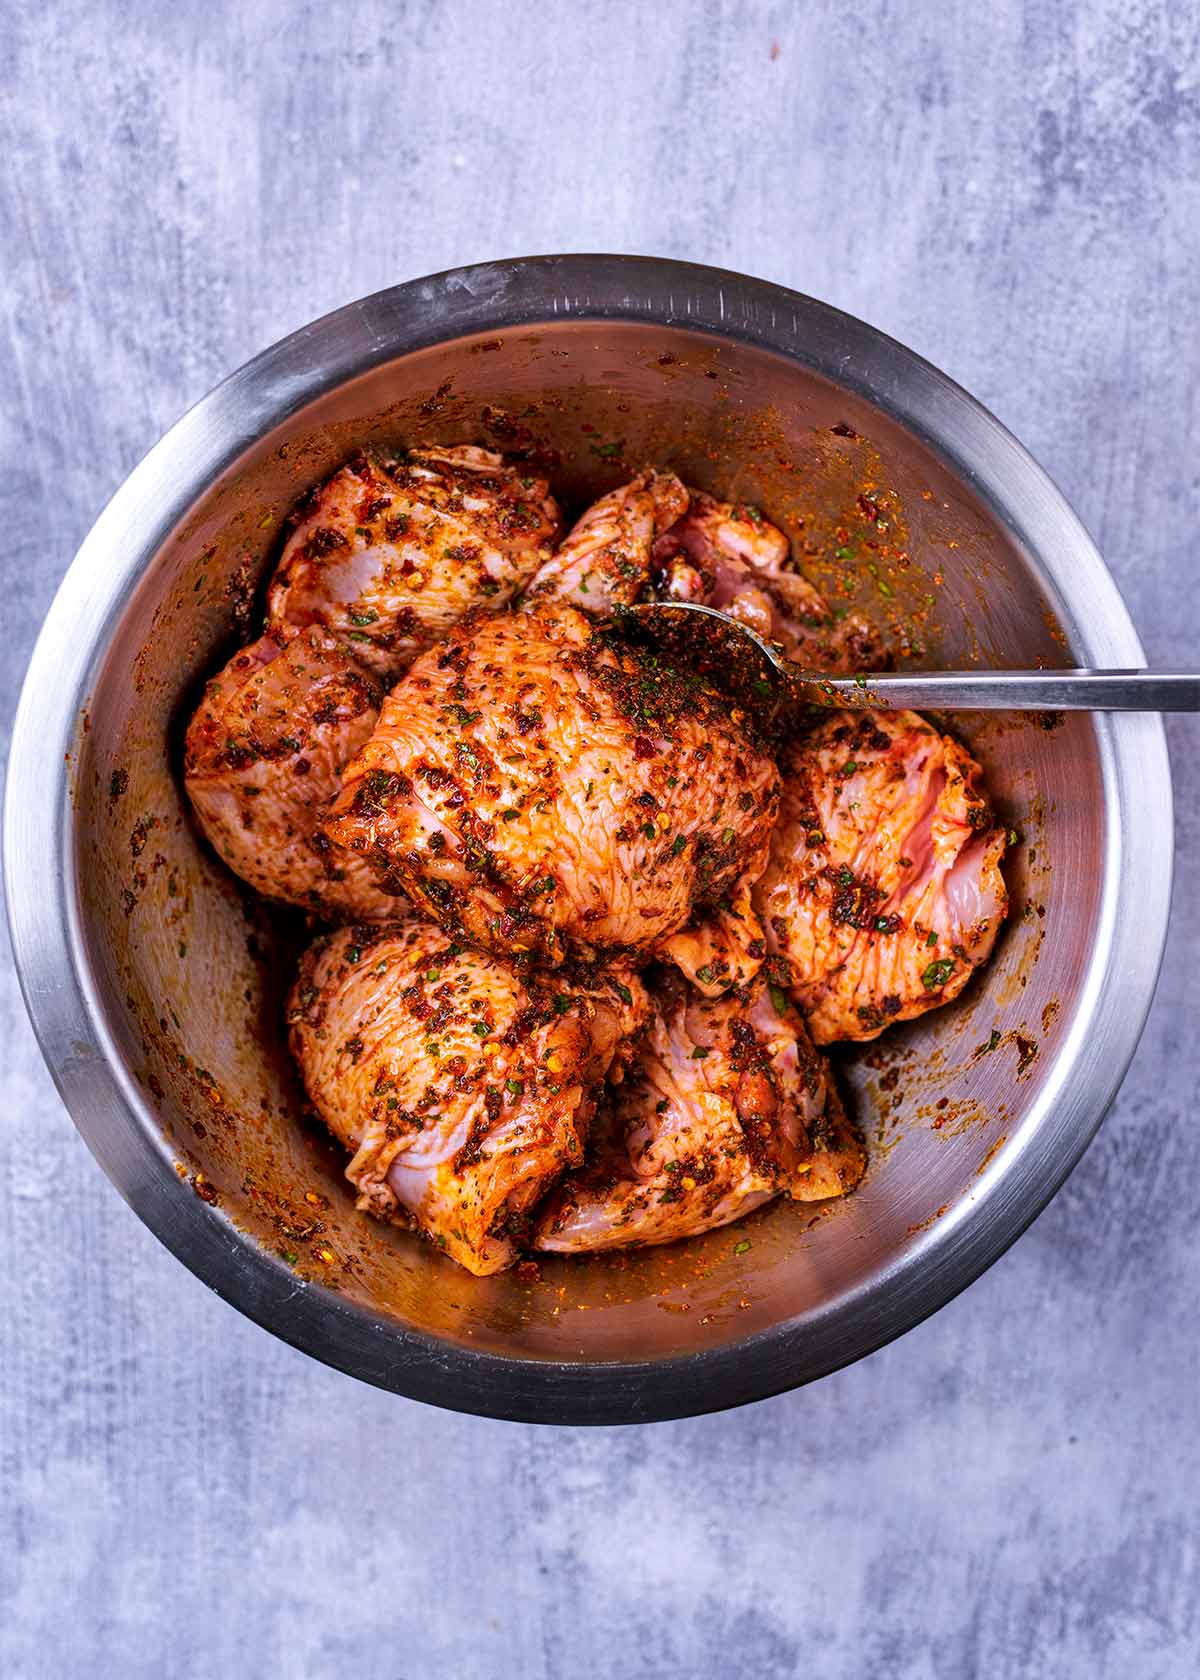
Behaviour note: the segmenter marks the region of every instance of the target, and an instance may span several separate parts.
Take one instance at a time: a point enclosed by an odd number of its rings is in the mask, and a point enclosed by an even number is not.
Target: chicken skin
[[[346,1174],[359,1192],[359,1207],[398,1224],[414,1224],[476,1276],[500,1271],[515,1260],[532,1205],[563,1170],[581,1162],[597,1091],[649,1014],[647,994],[630,966],[521,980],[509,964],[451,941],[436,927],[411,917],[389,923],[344,928],[316,942],[306,954],[289,1003],[290,1041],[312,1103],[333,1132],[353,1155]]]
[[[688,507],[688,491],[672,473],[646,470],[629,482],[602,497],[584,512],[555,554],[541,566],[527,592],[526,600],[552,599],[569,602],[593,614],[604,615],[617,607],[630,605],[642,594],[649,572],[654,540],[681,519]]]
[[[811,1044],[800,1017],[778,988],[763,981],[719,1000],[706,1000],[673,975],[658,986],[650,1029],[622,1083],[611,1090],[598,1115],[589,1163],[552,1190],[537,1220],[534,1247],[559,1252],[662,1244],[729,1223],[781,1193],[806,1202],[840,1195],[853,1188],[865,1169],[864,1147],[842,1107],[827,1066]]]
[[[443,646],[422,655],[386,699],[376,731],[347,770],[324,827],[330,839],[368,861],[387,890],[401,891],[460,938],[496,952],[555,966],[570,949],[587,958],[617,951],[648,953],[687,922],[695,905],[717,904],[762,871],[778,806],[778,773],[772,760],[750,741],[728,701],[654,655],[626,646],[569,606],[553,605],[524,613],[484,617],[456,628]]]
[[[982,784],[980,768],[963,747],[912,712],[832,712],[812,734],[791,744],[782,759],[785,792],[768,868],[752,891],[772,952],[788,959],[794,997],[816,1042],[871,1039],[891,1023],[916,1017],[953,999],[989,955],[1009,904],[1001,867],[1006,831],[995,824]]]
[[[316,827],[336,789],[342,768],[370,736],[377,720],[380,695],[376,684],[332,637],[313,627],[285,642],[267,634],[239,652],[210,683],[186,733],[185,787],[202,831],[230,868],[258,892],[334,919],[370,919],[395,914],[396,898],[380,890],[361,859],[334,846]]]
[[[840,673],[880,668],[885,653],[880,636],[860,614],[849,614],[839,622],[815,586],[790,567],[790,546],[785,535],[754,509],[719,501],[698,490],[690,490],[687,513],[654,541],[651,574],[654,594],[663,599],[695,601],[722,610],[781,647],[788,658],[806,670]]]
[[[421,650],[433,644],[474,605],[502,609],[548,555],[560,529],[559,512],[544,478],[505,463],[503,456],[483,448],[412,449],[405,461],[388,463],[360,452],[306,499],[271,583],[268,600],[269,627],[283,631],[318,624],[350,642],[360,663],[386,682],[394,680]]]

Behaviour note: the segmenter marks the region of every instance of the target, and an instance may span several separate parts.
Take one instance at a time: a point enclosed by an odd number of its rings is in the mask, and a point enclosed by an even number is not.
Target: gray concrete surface
[[[1200,1668],[1197,1405],[1200,733],[1172,724],[1180,851],[1174,929],[1156,1009],[1115,1111],[1067,1188],[1007,1258],[949,1308],[897,1345],[809,1390],[725,1416],[623,1432],[543,1431],[440,1414],[363,1388],[276,1343],[217,1301],[156,1245],[94,1167],[43,1073],[8,966],[0,975],[0,1675],[144,1678],[352,1674],[426,1680],[579,1675],[766,1677],[1193,1677]],[[77,544],[109,492],[178,413],[229,369],[291,328],[356,295],[453,263],[554,248],[654,251],[745,268],[835,301],[915,346],[987,401],[1056,475],[1103,546],[1157,663],[1199,663],[1200,54],[1191,7],[1140,0],[763,4],[282,4],[7,3],[0,14],[0,449],[4,623],[0,705],[7,723],[37,624]]]

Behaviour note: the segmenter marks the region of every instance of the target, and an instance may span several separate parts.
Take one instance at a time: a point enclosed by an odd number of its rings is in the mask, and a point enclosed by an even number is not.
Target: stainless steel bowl
[[[15,728],[6,810],[7,887],[15,951],[31,1016],[63,1099],[105,1171],[163,1243],[227,1300],[294,1345],[365,1380],[438,1404],[513,1418],[603,1423],[667,1417],[735,1404],[811,1380],[878,1347],[941,1305],[989,1266],[1046,1203],[1078,1159],[1120,1083],[1149,1007],[1164,940],[1171,870],[1171,790],[1163,730],[1155,717],[1072,717],[1052,729],[1006,719],[961,720],[1022,843],[1012,862],[1014,914],[991,967],[958,1004],[844,1060],[872,1143],[872,1166],[860,1191],[818,1218],[791,1204],[686,1245],[590,1262],[543,1261],[540,1280],[469,1278],[431,1249],[355,1215],[339,1154],[306,1118],[278,1027],[297,929],[248,901],[198,842],[180,797],[176,758],[180,722],[204,674],[235,645],[291,502],[362,441],[480,438],[558,453],[557,483],[575,499],[609,486],[642,459],[668,463],[701,484],[756,501],[791,530],[820,578],[847,574],[876,613],[913,628],[938,664],[1139,666],[1143,652],[1112,580],[1068,504],[999,422],[931,366],[859,321],[777,286],[718,271],[649,259],[573,255],[457,270],[369,297],[295,334],[235,373],[173,428],[119,490],[81,549],[49,614],[31,664]],[[864,483],[886,498],[911,562],[882,579],[837,557]]]

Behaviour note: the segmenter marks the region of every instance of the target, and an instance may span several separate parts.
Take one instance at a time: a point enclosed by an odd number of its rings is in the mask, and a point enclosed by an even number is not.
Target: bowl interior
[[[961,717],[953,725],[982,759],[1000,812],[1022,837],[1007,869],[1014,908],[991,965],[956,1005],[837,1058],[870,1143],[871,1167],[858,1193],[825,1211],[779,1203],[738,1226],[671,1248],[579,1261],[543,1259],[539,1279],[473,1279],[429,1247],[356,1214],[341,1153],[309,1118],[282,1041],[281,1006],[305,932],[298,919],[251,901],[198,839],[181,796],[178,759],[181,730],[204,677],[250,635],[289,506],[360,443],[476,440],[530,453],[551,464],[554,485],[570,510],[652,461],[710,490],[754,502],[790,533],[808,572],[840,604],[861,606],[887,627],[908,664],[1072,664],[1069,618],[1019,540],[930,446],[867,401],[780,355],[685,328],[577,320],[446,342],[389,360],[300,407],[247,449],[192,505],[119,611],[73,753],[72,865],[94,1004],[115,1052],[157,1117],[164,1157],[240,1243],[258,1244],[306,1284],[445,1342],[538,1362],[653,1361],[722,1347],[821,1311],[879,1278],[969,1204],[989,1163],[1018,1149],[1070,1035],[1100,921],[1109,835],[1100,740],[1092,720]],[[882,510],[886,534],[867,515]]]

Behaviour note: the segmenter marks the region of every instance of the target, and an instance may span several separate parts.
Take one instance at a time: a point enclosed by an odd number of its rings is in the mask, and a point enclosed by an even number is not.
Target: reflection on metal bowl
[[[6,810],[7,882],[16,953],[31,1014],[64,1100],[102,1166],[161,1240],[225,1298],[294,1345],[365,1380],[438,1404],[502,1416],[568,1422],[645,1420],[732,1405],[811,1380],[900,1334],[972,1281],[1036,1215],[1076,1162],[1117,1088],[1149,1007],[1165,933],[1171,866],[1171,795],[1163,732],[1156,717],[956,718],[1020,837],[1008,870],[1015,908],[991,965],[956,1004],[842,1058],[873,1157],[862,1188],[821,1215],[789,1203],[687,1244],[474,1279],[419,1241],[356,1215],[341,1156],[308,1117],[282,1042],[279,1011],[300,929],[248,899],[195,837],[177,777],[180,726],[203,678],[244,632],[289,507],[360,443],[476,439],[540,454],[572,505],[652,460],[711,490],[759,504],[789,531],[816,582],[875,614],[918,664],[1138,666],[1143,653],[1112,581],[1078,521],[1043,473],[993,418],[935,370],[864,324],[782,288],[727,273],[649,259],[580,256],[502,262],[406,284],[343,309],[264,352],[191,410],[130,476],[90,533],[50,612],[30,668],[15,731]],[[860,500],[886,513],[883,549],[869,548]]]

